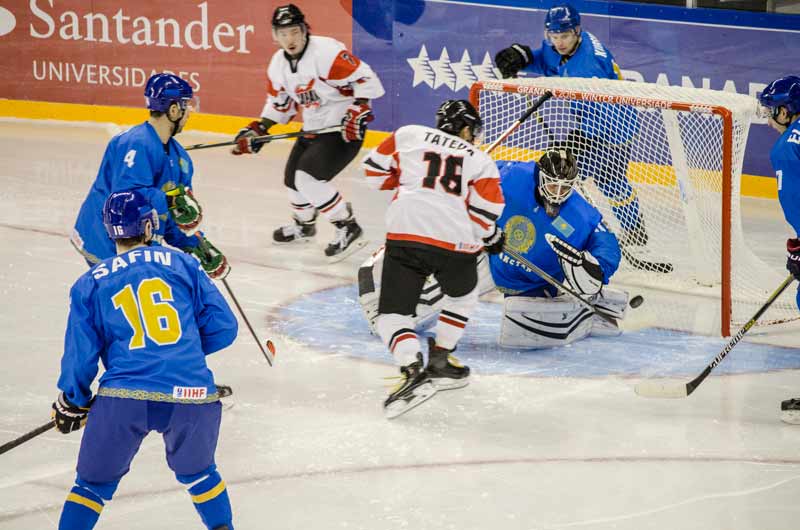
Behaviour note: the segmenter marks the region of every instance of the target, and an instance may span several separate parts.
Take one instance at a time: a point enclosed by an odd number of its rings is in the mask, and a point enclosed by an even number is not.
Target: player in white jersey
[[[422,403],[438,391],[463,387],[468,383],[469,367],[461,366],[452,355],[478,299],[477,257],[484,248],[492,254],[501,251],[504,238],[495,223],[503,210],[504,202],[497,169],[492,159],[475,145],[481,134],[482,122],[475,108],[466,100],[447,100],[438,108],[435,128],[413,125],[401,127],[365,158],[362,164],[369,185],[384,190],[397,190],[387,213],[387,234],[376,325],[377,331],[401,367],[402,381],[383,403],[388,418],[393,418]],[[430,274],[437,280],[445,299],[436,325],[435,338],[429,338],[428,361],[424,367],[419,338],[415,332],[412,318],[426,279]]]
[[[373,120],[369,101],[384,95],[384,89],[378,77],[368,65],[349,52],[341,42],[327,37],[311,35],[303,13],[293,3],[276,8],[272,19],[273,35],[281,48],[272,56],[267,73],[268,98],[259,119],[239,131],[233,154],[257,153],[263,144],[251,141],[254,137],[265,135],[274,124],[286,124],[302,109],[304,131],[342,125],[342,130],[297,140],[287,160],[284,179],[293,213],[293,223],[275,230],[272,237],[275,244],[310,240],[316,233],[315,222],[320,211],[336,228],[335,239],[327,246],[325,253],[331,261],[339,261],[364,244],[362,228],[357,224],[351,208],[330,181],[352,161],[360,150],[368,122]]]

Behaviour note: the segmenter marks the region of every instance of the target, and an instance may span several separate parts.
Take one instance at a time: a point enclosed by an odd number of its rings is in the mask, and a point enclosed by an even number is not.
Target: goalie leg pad
[[[622,321],[626,317],[629,298],[629,294],[627,291],[605,287],[592,302],[599,308],[603,309],[618,321]],[[612,326],[609,322],[598,316],[594,316],[592,320],[592,325],[591,336],[617,336],[621,334],[621,329],[617,326]]]
[[[501,346],[534,349],[563,346],[584,338],[591,332],[593,313],[567,296],[553,298],[512,296],[505,299],[504,310],[499,342]]]

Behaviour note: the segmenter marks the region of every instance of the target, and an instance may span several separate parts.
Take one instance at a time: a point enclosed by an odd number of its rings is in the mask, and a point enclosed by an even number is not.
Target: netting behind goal
[[[754,98],[718,91],[609,80],[572,78],[539,78],[478,82],[472,87],[471,100],[479,109],[485,125],[484,141],[487,145],[502,135],[546,89],[555,94],[491,154],[497,160],[536,160],[547,147],[569,148],[578,160],[584,194],[600,209],[609,228],[616,233],[623,247],[623,259],[616,279],[625,283],[717,298],[720,317],[717,329],[724,335],[749,320],[786,274],[768,266],[751,252],[743,238],[740,203],[742,162],[751,119],[756,109]],[[799,318],[790,289],[761,320],[762,326]]]

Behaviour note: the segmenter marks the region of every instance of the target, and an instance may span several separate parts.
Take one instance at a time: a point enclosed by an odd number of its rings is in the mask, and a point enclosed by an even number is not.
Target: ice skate
[[[434,338],[428,338],[429,350],[429,355],[428,364],[425,370],[433,385],[436,390],[449,390],[461,388],[467,386],[469,382],[470,368],[467,366],[463,366],[455,356],[451,355],[454,350],[449,350],[436,346]]]
[[[359,249],[366,245],[366,241],[363,237],[363,229],[358,225],[352,212],[351,204],[347,204],[348,217],[340,221],[333,221],[336,231],[334,240],[325,248],[325,254],[331,264],[342,260]]]
[[[300,221],[297,217],[293,217],[294,223],[290,225],[285,225],[277,229],[273,233],[273,244],[286,244],[296,242],[308,242],[316,235],[316,223],[317,213],[315,212],[314,217],[309,221]]]
[[[418,353],[416,362],[400,368],[403,380],[390,394],[384,403],[384,411],[387,419],[393,419],[411,410],[434,396],[436,391],[423,366],[422,355]]]
[[[791,424],[800,424],[800,398],[795,398],[782,401],[781,406],[781,420],[786,423]]]

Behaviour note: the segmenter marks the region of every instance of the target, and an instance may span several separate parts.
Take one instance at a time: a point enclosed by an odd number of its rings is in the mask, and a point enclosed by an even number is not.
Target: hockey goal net
[[[536,160],[547,147],[567,147],[576,155],[582,180],[581,191],[598,207],[610,229],[617,234],[623,248],[623,259],[615,279],[623,284],[693,295],[712,302],[705,311],[714,313],[707,326],[698,325],[696,320],[675,327],[706,333],[732,334],[730,330],[747,322],[787,274],[756,257],[745,242],[741,219],[741,171],[750,123],[757,107],[753,97],[718,91],[622,81],[576,78],[538,78],[501,81],[479,81],[473,85],[470,96],[484,120],[484,143],[491,144],[540,96],[550,90],[554,95],[491,153],[496,160]],[[799,317],[790,288],[761,319],[760,325],[785,322]]]

